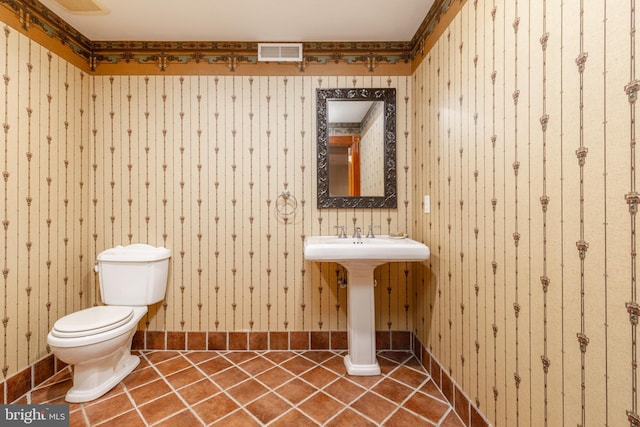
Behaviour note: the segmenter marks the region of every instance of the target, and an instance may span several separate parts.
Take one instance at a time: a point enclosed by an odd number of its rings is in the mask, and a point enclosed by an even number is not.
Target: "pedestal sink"
[[[372,238],[347,238],[335,236],[310,236],[305,239],[304,248],[304,256],[306,260],[318,262],[336,262],[344,266],[347,271],[348,327],[348,354],[344,360],[349,375],[367,376],[380,374],[380,368],[376,360],[374,289],[374,268],[388,262],[399,262],[420,261],[428,259],[430,254],[429,249],[426,245],[403,236],[393,237],[383,235]]]

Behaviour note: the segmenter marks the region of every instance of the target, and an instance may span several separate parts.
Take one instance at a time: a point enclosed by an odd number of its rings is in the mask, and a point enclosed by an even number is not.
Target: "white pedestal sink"
[[[337,236],[310,236],[305,239],[304,254],[306,260],[318,262],[337,262],[344,266],[347,271],[348,315],[348,354],[345,358],[345,365],[350,375],[367,376],[380,374],[380,368],[376,360],[374,287],[374,268],[387,262],[397,262],[420,261],[428,259],[430,254],[428,246],[407,238],[396,238],[384,235],[371,238],[341,238]]]

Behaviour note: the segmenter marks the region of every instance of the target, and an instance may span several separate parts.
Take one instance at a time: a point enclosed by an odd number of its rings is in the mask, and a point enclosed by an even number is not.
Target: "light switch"
[[[424,195],[423,207],[424,211],[426,214],[430,213],[430,196],[428,195]]]

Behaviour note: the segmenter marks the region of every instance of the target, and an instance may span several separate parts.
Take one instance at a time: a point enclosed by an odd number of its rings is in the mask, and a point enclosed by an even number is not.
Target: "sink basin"
[[[310,236],[305,239],[304,248],[305,260],[319,262],[336,262],[344,266],[347,271],[347,284],[348,354],[344,360],[347,371],[350,375],[365,376],[379,375],[381,371],[376,356],[375,333],[374,268],[388,262],[406,262],[427,260],[430,255],[429,248],[422,243],[403,237],[399,238],[384,235],[373,238],[340,238],[336,236]]]
[[[304,250],[305,259],[318,262],[337,262],[347,267],[347,264],[354,266],[377,266],[389,262],[421,261],[429,258],[429,248],[423,244],[408,238],[397,238],[386,235],[379,235],[374,238],[340,238],[336,236],[310,236],[305,239]]]

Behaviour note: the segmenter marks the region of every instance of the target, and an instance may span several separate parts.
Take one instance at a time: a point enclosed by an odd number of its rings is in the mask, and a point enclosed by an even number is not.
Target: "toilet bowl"
[[[67,393],[65,399],[69,402],[84,402],[96,399],[107,392],[133,371],[139,363],[139,357],[132,355],[130,351],[132,339],[139,321],[147,311],[147,307],[101,306],[91,308],[76,312],[57,321],[48,336],[48,344],[57,358],[73,366],[73,386]],[[81,322],[84,319],[90,319],[94,324]],[[103,325],[95,325],[97,319],[102,321]]]
[[[93,400],[103,395],[125,378],[139,364],[140,358],[131,354],[131,343],[139,322],[147,312],[147,305],[161,301],[165,293],[167,280],[169,251],[164,248],[157,248],[147,245],[136,244],[125,247],[119,246],[103,252],[98,257],[96,269],[100,276],[100,285],[103,302],[118,304],[97,306],[69,314],[56,321],[47,338],[50,349],[57,358],[73,367],[73,386],[64,397],[66,401],[76,403]],[[120,305],[127,301],[132,305]]]

